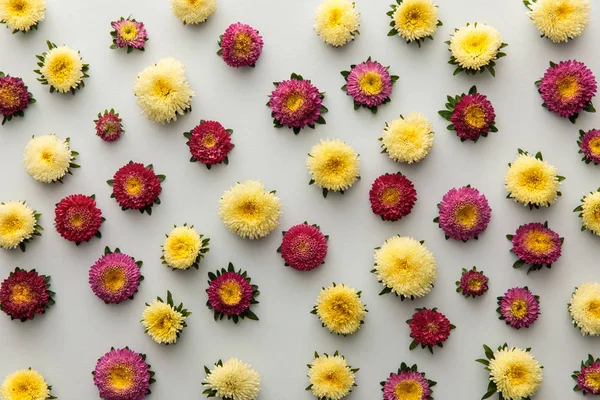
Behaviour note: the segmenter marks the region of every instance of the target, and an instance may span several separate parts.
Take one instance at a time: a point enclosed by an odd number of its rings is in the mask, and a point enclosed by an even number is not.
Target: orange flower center
[[[132,196],[136,196],[140,195],[143,189],[143,184],[140,178],[139,178],[135,176],[131,176],[129,177],[128,177],[125,183],[125,189],[128,194]]]
[[[219,289],[218,292],[220,298],[223,303],[230,306],[238,304],[242,298],[242,289],[239,283],[234,280],[230,280],[223,283]]]
[[[239,57],[247,55],[251,51],[252,43],[251,37],[247,33],[243,32],[236,35],[234,42],[234,54]]]
[[[384,205],[389,206],[393,206],[397,204],[399,202],[400,198],[400,192],[397,188],[393,187],[389,187],[384,190],[381,196],[381,200]]]
[[[469,125],[473,127],[478,129],[482,129],[486,124],[486,117],[484,109],[480,105],[472,104],[466,107],[465,114],[465,122]]]
[[[203,138],[202,142],[205,147],[210,148],[214,147],[216,143],[216,142],[215,138],[213,134],[208,134]]]
[[[34,293],[30,289],[30,288],[24,285],[18,284],[12,288],[11,299],[15,303],[20,304],[24,304],[28,303],[32,301],[34,297]]]

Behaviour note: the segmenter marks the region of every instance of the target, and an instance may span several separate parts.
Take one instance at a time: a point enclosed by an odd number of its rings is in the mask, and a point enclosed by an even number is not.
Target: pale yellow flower
[[[196,263],[203,245],[201,237],[193,227],[184,225],[175,227],[167,236],[163,246],[163,257],[166,264],[171,267],[177,269],[187,269]]]
[[[498,30],[486,24],[478,23],[473,24],[468,24],[458,29],[451,35],[450,42],[450,48],[452,55],[460,66],[465,69],[478,70],[488,65],[497,58],[502,42],[502,38]]]
[[[505,186],[510,198],[525,205],[546,207],[552,205],[558,198],[560,186],[560,179],[557,173],[557,168],[547,162],[537,158],[531,154],[521,153],[511,164],[505,175]]]
[[[356,10],[354,2],[347,0],[324,0],[317,8],[315,14],[315,22],[314,29],[322,40],[328,44],[337,47],[342,46],[354,39],[355,34],[357,34],[360,23],[360,13]]]
[[[338,355],[330,356],[324,354],[315,358],[309,366],[308,376],[310,381],[310,389],[313,395],[319,399],[340,400],[349,394],[355,384],[355,373],[348,364],[344,357]]]
[[[236,358],[232,358],[219,365],[215,365],[206,376],[203,386],[211,391],[214,397],[236,400],[254,400],[258,397],[260,390],[260,376],[258,372],[253,369],[251,365],[247,364]]]
[[[418,162],[424,159],[430,152],[434,143],[434,134],[431,123],[423,114],[415,112],[410,112],[405,117],[401,117],[389,123],[387,123],[381,138],[383,148],[388,154],[391,159],[398,162],[405,162],[409,164]]]
[[[24,164],[27,172],[34,180],[44,183],[50,183],[55,182],[63,178],[69,171],[72,165],[72,160],[75,158],[67,140],[60,139],[55,134],[49,134],[32,138],[27,144],[24,151]]]
[[[175,16],[185,24],[197,24],[203,22],[217,10],[217,0],[171,0],[171,7]]]
[[[84,69],[84,65],[79,52],[66,46],[61,46],[52,48],[45,54],[43,64],[40,70],[43,79],[45,79],[50,86],[62,94],[78,88],[85,76]]]
[[[498,393],[500,391],[504,400],[521,400],[532,397],[538,390],[541,385],[543,378],[543,373],[542,368],[532,354],[525,350],[513,347],[499,350],[494,353],[494,358],[489,362],[490,378],[496,385]]]
[[[534,24],[542,35],[547,37],[555,43],[566,42],[570,39],[580,36],[588,25],[590,20],[591,4],[591,0],[537,0],[530,2],[529,6],[531,10],[528,14]]]
[[[359,157],[355,150],[349,145],[338,139],[323,140],[312,148],[307,159],[306,163],[313,182],[318,186],[329,191],[340,192],[349,189],[360,177],[359,172],[360,166]]]
[[[400,36],[409,42],[421,40],[432,36],[436,31],[438,27],[438,15],[437,6],[430,0],[404,0],[396,8],[392,16],[395,25],[394,27]]]
[[[6,24],[7,28],[17,31],[26,32],[36,26],[41,21],[45,20],[46,0],[0,0],[0,21]]]
[[[569,312],[573,320],[574,325],[579,328],[583,335],[600,336],[600,283],[596,282],[586,282],[577,287],[568,306]]]
[[[581,205],[581,215],[583,227],[590,230],[593,233],[600,236],[600,191],[598,191],[585,196]]]
[[[172,306],[156,299],[146,306],[143,313],[141,322],[145,329],[145,331],[156,343],[163,344],[172,344],[176,343],[179,334],[185,326],[185,322],[186,316],[182,313],[178,311]]]
[[[31,238],[35,232],[37,223],[34,210],[23,202],[17,201],[9,201],[5,203],[0,203],[0,247],[7,249],[11,249],[15,248],[25,241]]]
[[[333,333],[344,335],[349,335],[355,333],[360,327],[366,315],[367,311],[363,303],[360,298],[360,293],[354,289],[342,284],[335,284],[321,290],[315,306],[315,311],[325,327]]]
[[[0,398],[3,400],[47,400],[50,396],[50,388],[41,374],[37,371],[30,369],[22,369],[14,372],[6,378],[0,387]]]

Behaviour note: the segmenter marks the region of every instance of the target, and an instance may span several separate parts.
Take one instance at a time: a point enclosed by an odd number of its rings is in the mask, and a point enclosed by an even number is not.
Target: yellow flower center
[[[339,25],[343,15],[342,11],[338,8],[332,8],[329,14],[328,19],[327,26],[331,27]]]
[[[466,228],[470,228],[478,221],[479,214],[475,206],[471,204],[466,204],[461,206],[456,210],[455,217],[456,222],[460,225]]]
[[[336,157],[335,156],[328,159],[325,164],[325,168],[329,171],[329,173],[333,175],[338,174],[343,172],[345,168],[345,165],[344,160],[340,159],[342,158]]]
[[[464,117],[467,124],[475,128],[479,129],[483,128],[486,124],[486,117],[484,109],[478,105],[474,104],[470,104],[465,111],[465,115]]]
[[[546,176],[545,171],[541,170],[536,167],[533,167],[526,170],[521,174],[520,179],[520,185],[525,187],[529,190],[535,191],[536,190],[542,190],[545,186],[546,180]]]
[[[397,204],[399,202],[400,198],[400,192],[397,188],[391,187],[389,187],[384,190],[381,196],[381,201],[384,205],[389,206],[393,206]]]
[[[591,387],[592,389],[596,390],[600,389],[600,372],[596,371],[592,371],[594,372],[588,372],[585,377],[585,381],[587,386]]]
[[[55,157],[55,153],[49,150],[43,150],[40,156],[41,160],[47,163],[54,163]]]
[[[177,329],[179,322],[179,321],[175,319],[173,314],[171,313],[166,313],[162,315],[161,315],[157,321],[155,327],[164,332],[169,332]]]
[[[121,37],[127,41],[131,41],[137,38],[138,32],[136,26],[131,22],[126,22],[121,28],[120,33]]]
[[[5,106],[9,108],[17,106],[19,102],[19,99],[12,90],[11,91],[9,87],[0,87],[0,102]]]
[[[567,2],[563,1],[555,10],[555,15],[558,20],[564,20],[569,18],[573,14],[574,10],[573,6]]]
[[[136,196],[140,195],[143,189],[143,184],[140,178],[139,178],[135,176],[131,176],[126,180],[125,185],[125,189],[128,194],[132,196]]]
[[[473,32],[468,36],[463,45],[464,49],[467,53],[476,55],[481,54],[486,52],[488,48],[490,38],[487,32],[477,31],[478,32]]]
[[[359,77],[358,82],[360,88],[362,92],[368,95],[378,95],[381,91],[383,87],[382,79],[379,74],[373,71],[369,71],[364,73]]]
[[[184,236],[180,236],[173,240],[169,242],[169,246],[168,250],[173,258],[180,259],[187,258],[191,252],[195,250],[195,244],[194,237],[190,235],[186,235]]]
[[[9,214],[2,220],[2,224],[0,227],[0,231],[7,235],[15,234],[14,233],[23,229],[23,223],[17,214]]]
[[[11,299],[14,302],[18,304],[28,303],[33,300],[34,294],[29,287],[23,285],[17,284],[12,288]]]
[[[291,95],[286,98],[285,105],[286,109],[290,110],[291,111],[295,111],[299,109],[303,104],[304,100],[301,94],[297,93],[292,93]]]
[[[546,232],[536,231],[531,231],[525,239],[525,244],[527,248],[535,253],[544,253],[548,251],[552,248],[553,244],[550,236]]]
[[[12,14],[20,17],[22,16],[29,12],[29,7],[28,3],[24,0],[11,0],[8,5],[9,10],[11,15]]]
[[[68,81],[72,80],[73,70],[75,67],[73,60],[69,55],[59,55],[52,58],[48,66],[49,75],[51,75],[53,80],[56,84],[61,85]]]
[[[111,387],[116,390],[124,390],[130,388],[133,382],[135,374],[131,367],[123,365],[117,365],[112,367],[109,373],[108,379]]]
[[[425,9],[422,4],[414,4],[404,12],[404,13],[401,17],[401,25],[406,29],[408,24],[412,30],[421,30],[428,27],[429,10]]]
[[[588,313],[596,320],[600,319],[600,300],[596,299],[593,299],[588,303],[587,308]]]
[[[516,363],[515,364],[509,365],[506,371],[505,376],[511,386],[518,386],[525,383],[528,377],[528,373],[524,366],[520,364]]]
[[[69,223],[74,227],[80,227],[84,224],[85,220],[85,218],[80,214],[73,214],[69,219]]]
[[[511,315],[517,319],[521,319],[526,315],[527,311],[527,303],[524,301],[526,300],[518,299],[514,301],[513,301],[511,305]]]
[[[257,218],[260,214],[260,210],[258,206],[254,201],[250,200],[243,202],[240,207],[240,211],[245,219],[252,219]]]
[[[468,285],[469,289],[473,291],[479,291],[481,288],[483,284],[483,282],[479,279],[471,279]]]
[[[597,155],[600,155],[600,136],[593,139],[589,142],[589,148],[591,152]]]
[[[229,306],[238,304],[242,298],[242,289],[238,282],[234,280],[229,280],[222,284],[218,291],[219,296],[222,302]]]
[[[173,88],[170,81],[162,78],[159,78],[154,81],[151,90],[154,96],[161,97],[167,97],[170,95],[173,90]]]
[[[243,32],[236,35],[234,43],[234,54],[239,57],[239,56],[243,56],[247,55],[250,51],[252,47],[252,42],[251,38],[247,33]]]
[[[208,134],[203,138],[202,142],[205,147],[210,148],[215,146],[216,142],[215,138],[213,134]]]
[[[397,384],[395,388],[395,392],[397,399],[402,400],[421,400],[423,396],[423,390],[421,385],[417,382],[413,380],[407,380],[401,382]]]
[[[579,85],[576,78],[572,76],[568,76],[561,79],[558,83],[558,89],[560,96],[564,99],[570,99],[575,96],[576,96],[579,91]]]
[[[104,271],[102,278],[103,287],[112,292],[117,292],[124,286],[125,282],[125,274],[123,270],[119,268],[109,268]]]

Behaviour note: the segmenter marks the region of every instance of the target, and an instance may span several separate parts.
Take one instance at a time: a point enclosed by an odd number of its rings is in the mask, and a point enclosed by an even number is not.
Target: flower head
[[[4,400],[43,400],[55,398],[51,394],[52,387],[47,383],[42,375],[37,371],[30,368],[18,370],[7,376],[0,387],[0,397]]]
[[[37,30],[39,22],[45,20],[46,0],[0,0],[0,22],[6,24],[7,28],[12,29],[14,34],[19,31],[25,33],[31,30]]]
[[[378,106],[391,102],[390,97],[392,93],[392,86],[400,77],[392,75],[388,71],[389,67],[385,67],[377,61],[372,61],[370,57],[366,61],[356,65],[351,65],[351,70],[340,72],[347,82],[342,88],[347,94],[353,98],[355,110],[361,107],[369,108],[375,115]]]
[[[369,194],[372,211],[379,216],[385,221],[397,221],[410,214],[417,199],[417,194],[413,184],[410,180],[400,173],[386,174],[380,176],[374,181]]]
[[[594,234],[600,236],[600,188],[597,192],[592,192],[581,199],[581,204],[573,212],[580,212],[579,216],[582,220],[582,230],[588,229]]]
[[[568,309],[575,327],[579,328],[583,335],[600,336],[600,283],[594,282],[585,282],[576,288],[568,305]]]
[[[50,86],[50,92],[66,93],[70,92],[74,95],[76,90],[85,86],[83,79],[90,77],[87,73],[90,65],[84,64],[79,52],[66,46],[59,46],[47,40],[48,51],[36,56],[39,60],[38,65],[41,68],[33,71],[40,75],[39,81],[43,84]]]
[[[205,366],[206,377],[202,385],[207,389],[203,392],[210,397],[218,397],[223,399],[246,400],[254,400],[258,397],[260,390],[260,374],[252,368],[252,366],[236,358],[231,358],[223,363],[220,359],[211,369]]]
[[[327,243],[328,237],[321,232],[319,225],[310,225],[306,222],[292,227],[287,231],[283,232],[283,237],[281,245],[277,252],[281,253],[286,265],[298,271],[309,271],[314,269],[323,263],[327,253],[328,247]]]
[[[496,60],[507,55],[500,50],[508,45],[502,42],[502,38],[498,30],[486,24],[476,22],[472,24],[468,23],[462,27],[456,29],[447,43],[451,54],[449,63],[456,66],[454,74],[455,75],[463,71],[468,74],[483,73],[486,69],[495,77]]]
[[[582,361],[580,370],[574,371],[572,376],[576,383],[575,387],[572,389],[575,391],[582,391],[584,395],[588,394],[595,395],[600,395],[600,358],[593,359],[595,358],[590,354],[586,361]]]
[[[562,252],[561,248],[564,241],[557,233],[548,228],[548,223],[529,223],[520,226],[514,235],[507,235],[507,239],[511,240],[513,247],[511,251],[516,254],[519,259],[512,267],[519,268],[525,264],[529,264],[528,273],[532,271],[539,270],[545,266],[550,268],[552,263],[556,262],[560,257]]]
[[[332,357],[326,353],[320,355],[315,352],[313,361],[308,366],[309,370],[308,375],[311,384],[305,389],[311,391],[314,396],[321,400],[340,400],[348,395],[355,385],[355,375],[358,370],[349,366],[345,358],[336,351]]]
[[[150,65],[139,73],[136,79],[133,90],[135,96],[138,104],[142,110],[142,114],[151,121],[163,124],[178,120],[176,115],[183,115],[192,110],[191,107],[192,98],[195,94],[188,82],[185,75],[185,67],[183,63],[172,58],[166,58],[160,60],[155,64]]]
[[[224,128],[219,122],[201,120],[199,125],[196,126],[192,131],[183,133],[188,140],[188,144],[191,155],[191,162],[199,161],[204,164],[209,169],[214,165],[224,162],[226,165],[229,162],[228,157],[229,152],[233,149],[234,145],[231,141],[231,137],[233,130]]]
[[[158,175],[154,173],[152,165],[144,166],[143,164],[130,162],[119,169],[114,175],[112,180],[106,182],[113,187],[112,195],[123,210],[131,209],[140,211],[141,213],[146,212],[150,215],[154,204],[160,204],[159,196],[162,190],[161,183],[166,178],[165,175]]]
[[[292,73],[290,80],[285,80],[274,83],[276,89],[272,91],[269,102],[266,105],[270,107],[273,120],[274,126],[278,128],[284,126],[293,129],[294,133],[298,134],[303,127],[307,126],[314,128],[315,124],[324,124],[325,120],[322,114],[326,113],[328,110],[323,104],[324,94],[320,92],[318,88],[312,84],[310,80],[305,80],[302,76]]]
[[[315,12],[315,22],[314,29],[322,40],[329,45],[336,47],[342,46],[353,40],[358,33],[358,29],[360,24],[360,14],[356,9],[355,4],[349,0],[323,0],[317,8]]]
[[[122,124],[122,120],[117,112],[116,114],[113,108],[109,111],[105,109],[104,114],[98,112],[98,119],[94,120],[96,132],[96,135],[106,142],[111,142],[115,141],[120,138],[121,135],[124,131]]]
[[[278,226],[281,213],[281,208],[280,199],[275,195],[275,191],[267,192],[261,182],[253,180],[248,180],[237,184],[224,192],[220,200],[219,216],[229,230],[243,238],[252,239],[257,239],[262,238],[268,235]]]
[[[419,345],[423,348],[428,348],[431,353],[433,353],[433,346],[438,346],[442,347],[444,342],[449,338],[452,329],[455,329],[446,316],[435,308],[431,309],[423,308],[417,310],[407,322],[411,331],[410,336],[413,340],[410,346],[411,351]]]
[[[527,13],[541,35],[547,37],[554,43],[565,42],[581,35],[589,23],[591,3],[590,0],[535,0],[526,2],[526,6],[531,10]]]
[[[38,222],[41,215],[26,204],[26,202],[18,201],[9,201],[0,203],[0,248],[11,249],[18,247],[25,252],[25,245],[35,236],[40,236],[43,229]]]
[[[312,312],[318,316],[324,326],[332,333],[344,336],[354,334],[364,322],[367,311],[365,306],[361,299],[361,292],[342,284],[337,284],[333,283],[331,286],[322,289]]]
[[[133,298],[143,277],[140,272],[142,261],[137,261],[132,257],[123,253],[117,248],[113,252],[106,246],[105,254],[96,261],[89,271],[89,283],[93,292],[102,300],[106,303],[116,304]]]
[[[262,51],[263,45],[263,39],[257,30],[249,25],[238,22],[230,25],[219,39],[219,50],[217,54],[222,57],[225,63],[231,67],[242,67],[247,66],[254,67]]]
[[[592,163],[592,162],[596,165],[600,164],[600,130],[594,129],[586,132],[582,130],[579,131],[580,135],[578,142],[579,148],[579,153],[583,154],[582,160],[587,164]]]
[[[456,282],[457,287],[456,291],[463,294],[463,296],[467,298],[471,295],[474,298],[480,296],[484,294],[488,291],[488,283],[489,279],[482,271],[478,271],[475,265],[471,270],[463,269],[462,270],[461,280]]]
[[[167,290],[167,301],[165,302],[162,298],[158,297],[149,304],[147,303],[142,315],[141,324],[144,326],[145,332],[155,342],[159,344],[175,344],[184,328],[188,326],[185,320],[191,313],[181,303],[177,306],[174,305],[171,293]]]
[[[173,14],[186,25],[187,24],[198,24],[203,22],[216,11],[217,5],[217,0],[171,0],[171,6]]]
[[[27,271],[17,268],[2,282],[0,289],[0,309],[12,319],[18,319],[24,321],[33,319],[36,314],[44,314],[46,310],[55,302],[53,299],[54,292],[50,291],[50,276],[41,275],[35,270]]]
[[[486,96],[478,93],[475,85],[470,89],[468,94],[463,93],[454,97],[448,95],[448,103],[446,103],[446,110],[442,110],[437,112],[443,117],[451,123],[447,128],[452,131],[455,131],[458,137],[463,141],[469,140],[477,142],[481,136],[487,137],[488,133],[498,131],[495,125],[495,112],[491,103]]]
[[[127,347],[119,349],[110,348],[111,350],[98,359],[95,369],[93,372],[94,382],[98,389],[99,395],[103,400],[140,400],[150,393],[150,385],[155,382],[154,376],[154,372],[150,370],[151,366],[146,361],[146,355],[132,351]]]
[[[351,146],[338,139],[322,140],[312,148],[308,156],[306,163],[308,170],[311,175],[311,179],[310,184],[315,184],[323,189],[323,194],[326,198],[328,191],[340,192],[342,193],[349,188],[360,178],[359,171],[360,165],[359,156]]]
[[[436,382],[426,379],[425,373],[419,372],[416,364],[410,367],[403,362],[396,373],[391,373],[389,377],[385,381],[381,383],[384,400],[430,400],[433,392],[432,387],[436,385]]]
[[[95,236],[101,237],[99,230],[101,225],[104,220],[101,210],[97,207],[94,195],[90,196],[79,194],[74,194],[66,197],[57,204],[55,210],[55,227],[58,233],[65,239],[76,243],[77,244],[88,241]]]
[[[208,246],[210,239],[205,238],[195,230],[193,226],[189,226],[185,224],[181,226],[175,226],[167,236],[162,247],[162,262],[175,270],[186,270],[192,268],[199,269],[199,264],[203,257],[209,250]]]
[[[14,117],[24,117],[24,111],[28,105],[36,102],[32,94],[28,91],[28,87],[26,86],[21,78],[6,75],[0,71],[0,114],[3,117],[2,124],[10,120]]]
[[[257,304],[256,298],[259,294],[258,286],[251,283],[251,279],[245,271],[240,270],[236,272],[232,263],[229,263],[228,268],[219,270],[215,273],[209,272],[209,286],[207,290],[208,298],[207,306],[214,311],[214,316],[215,320],[224,318],[231,319],[236,323],[241,319],[247,318],[258,321],[258,317],[250,310],[251,304]]]
[[[79,168],[79,165],[74,163],[75,157],[79,154],[70,148],[70,138],[64,140],[59,138],[53,134],[49,134],[31,138],[25,147],[23,159],[26,171],[34,180],[44,183],[61,182],[67,173],[71,174],[71,168]]]
[[[397,35],[405,39],[407,43],[416,42],[420,48],[422,40],[428,39],[433,40],[433,35],[442,24],[438,19],[437,7],[432,0],[397,0],[398,5],[394,4],[391,5],[392,11],[387,13],[392,19],[390,25],[392,28],[387,36],[392,36]]]
[[[404,117],[401,114],[401,117],[387,124],[380,139],[382,145],[383,151],[388,153],[389,158],[398,162],[404,162],[410,164],[418,162],[424,159],[432,149],[434,141],[434,134],[431,123],[422,113],[411,112]]]
[[[371,271],[377,275],[377,279],[381,282],[384,288],[380,295],[393,292],[403,300],[407,298],[413,299],[425,296],[430,292],[437,275],[437,265],[433,254],[421,242],[409,237],[393,236],[385,241],[381,247],[375,249],[374,257],[375,261],[375,268]]]
[[[460,240],[464,242],[473,238],[477,239],[479,235],[486,229],[491,217],[491,209],[488,203],[487,198],[476,189],[469,185],[464,187],[451,189],[444,195],[441,202],[438,206],[439,210],[439,216],[434,220],[444,232],[446,239],[451,238],[455,240]]]
[[[110,22],[112,27],[111,35],[113,39],[113,43],[110,47],[113,49],[120,48],[127,48],[127,52],[130,53],[135,49],[144,50],[145,43],[148,39],[148,35],[145,27],[143,23],[129,17],[125,19],[122,17],[117,21]]]
[[[534,156],[525,151],[519,149],[519,156],[511,163],[509,163],[509,168],[505,175],[505,187],[508,192],[508,198],[512,198],[515,202],[519,202],[531,208],[548,207],[555,203],[558,198],[561,194],[560,190],[560,184],[565,178],[558,175],[558,169],[544,160],[540,151]]]
[[[534,295],[526,286],[522,288],[518,287],[507,290],[504,295],[498,298],[498,307],[497,311],[500,315],[499,319],[506,321],[506,324],[516,329],[527,328],[537,320],[540,313],[539,296]]]

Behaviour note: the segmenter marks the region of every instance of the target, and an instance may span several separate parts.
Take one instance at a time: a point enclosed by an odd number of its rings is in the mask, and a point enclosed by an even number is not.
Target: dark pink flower
[[[100,397],[105,400],[140,400],[150,393],[149,387],[154,381],[153,377],[154,373],[150,369],[151,367],[145,361],[146,356],[135,352],[126,347],[121,349],[112,349],[98,360],[93,375],[94,384],[97,386]]]
[[[33,319],[36,314],[44,314],[46,309],[55,302],[52,298],[54,294],[50,289],[50,277],[41,275],[34,270],[28,271],[17,268],[2,282],[0,289],[0,309],[12,319],[18,319],[24,321]]]
[[[214,311],[214,316],[216,320],[225,316],[237,323],[240,318],[258,319],[250,309],[251,304],[257,304],[255,297],[259,294],[258,287],[250,283],[251,281],[246,272],[241,271],[236,272],[231,262],[227,270],[223,269],[219,270],[216,274],[209,273],[209,286],[207,290],[208,298],[207,306]]]
[[[582,129],[580,132],[580,139],[578,143],[580,147],[579,153],[584,154],[583,160],[587,163],[593,162],[595,165],[600,164],[600,130],[592,129],[592,130],[585,132]]]
[[[128,52],[134,49],[144,50],[145,43],[148,39],[148,35],[143,23],[129,18],[125,19],[121,17],[118,21],[110,22],[114,30],[111,34],[113,37],[113,46],[120,48],[128,48]]]
[[[394,174],[385,174],[380,176],[375,180],[369,193],[372,211],[386,221],[397,221],[410,214],[417,199],[417,194],[413,184],[408,178],[399,173]]]
[[[0,72],[0,113],[3,117],[2,124],[9,120],[14,116],[23,116],[23,111],[27,108],[28,104],[35,102],[31,94],[21,78],[10,76]]]
[[[490,131],[495,119],[495,112],[491,103],[484,94],[474,93],[476,94],[468,94],[462,97],[455,105],[450,119],[459,138],[463,140],[468,140],[477,141],[481,135],[486,135]]]
[[[221,49],[218,53],[223,59],[226,64],[232,67],[254,66],[262,51],[263,45],[263,39],[259,32],[249,25],[240,23],[234,23],[228,27],[220,39],[219,44]]]
[[[538,270],[545,266],[549,266],[561,257],[563,239],[555,232],[548,228],[546,224],[538,223],[529,223],[520,226],[511,240],[513,246],[512,250],[517,256],[523,262],[532,266],[530,270]],[[517,264],[514,266],[521,266]]]
[[[482,271],[477,271],[476,267],[472,267],[474,268],[470,270],[463,269],[463,272],[460,281],[456,282],[458,287],[457,291],[462,293],[466,297],[472,296],[473,297],[477,297],[482,295],[487,292],[488,288],[488,279]]]
[[[317,226],[305,223],[294,226],[284,233],[281,246],[279,250],[285,262],[285,264],[298,271],[309,271],[314,269],[323,263],[326,256],[328,247],[327,242],[327,237],[321,232]]]
[[[141,280],[140,266],[142,262],[138,262],[130,256],[117,251],[109,252],[96,261],[89,271],[89,283],[95,295],[106,303],[111,303],[116,304],[124,301],[132,297],[136,293]]]
[[[296,74],[292,74],[292,79],[283,81],[276,83],[276,89],[271,93],[270,100],[268,104],[272,111],[272,115],[276,127],[283,126],[293,128],[295,133],[299,133],[299,129],[303,128],[307,125],[313,127],[315,123],[323,123],[325,122],[321,114],[327,110],[321,105],[324,97],[319,91],[309,80],[305,80]]]
[[[475,238],[485,230],[490,222],[491,214],[491,209],[485,196],[476,189],[469,186],[458,188],[453,188],[444,195],[439,206],[439,217],[433,221],[439,223],[447,238],[465,241]]]
[[[412,396],[411,399],[417,399],[414,395],[416,393],[420,393],[421,395],[418,400],[431,400],[432,393],[431,386],[436,383],[425,379],[425,374],[418,372],[415,364],[411,369],[403,363],[398,373],[392,373],[385,382],[382,382],[383,388],[382,388],[384,400],[405,400],[406,396]]]
[[[356,105],[365,107],[376,110],[378,106],[387,103],[392,92],[392,86],[397,77],[389,75],[388,68],[376,61],[370,59],[360,64],[351,67],[351,70],[342,72],[346,79],[347,83],[343,88],[353,99]]]
[[[183,135],[189,136],[189,146],[190,152],[194,160],[198,161],[204,164],[208,167],[226,161],[229,153],[234,146],[231,141],[231,131],[226,130],[219,122],[213,121],[201,121],[201,123],[190,132]]]
[[[497,310],[500,315],[500,320],[505,320],[507,324],[514,328],[519,329],[524,327],[527,328],[537,320],[540,313],[539,301],[539,297],[532,294],[527,287],[521,288],[518,287],[509,289],[503,296],[497,298],[499,306]]]
[[[595,359],[590,355],[586,363],[582,363],[580,371],[576,371],[573,377],[577,380],[577,385],[574,390],[580,389],[579,390],[583,391],[583,394],[600,395],[600,359]]]
[[[108,182],[113,185],[113,196],[119,205],[124,209],[145,210],[149,210],[154,203],[158,201],[158,197],[162,190],[160,181],[164,180],[164,175],[156,175],[151,167],[147,167],[140,163],[136,163],[130,162],[118,170],[115,174],[112,181]]]
[[[414,339],[410,347],[412,349],[421,344],[423,348],[428,347],[431,352],[433,352],[433,346],[440,346],[449,338],[451,331],[454,327],[445,315],[435,309],[431,309],[423,308],[416,311],[408,322],[411,332],[410,337]]]
[[[100,137],[103,141],[108,142],[115,141],[120,138],[121,134],[124,132],[121,119],[118,113],[115,113],[113,109],[109,111],[105,109],[104,114],[98,113],[98,119],[94,120],[95,124],[96,131],[96,135]]]
[[[99,228],[104,220],[101,210],[97,207],[96,202],[94,197],[81,194],[76,194],[65,197],[57,204],[55,210],[55,228],[60,235],[67,240],[77,243],[85,242],[96,236],[100,237]]]

